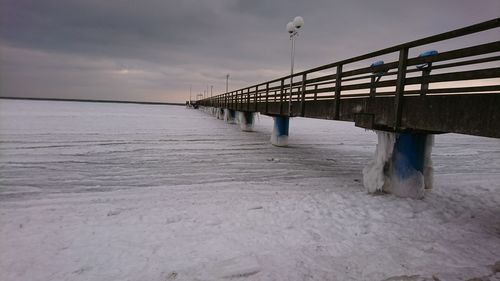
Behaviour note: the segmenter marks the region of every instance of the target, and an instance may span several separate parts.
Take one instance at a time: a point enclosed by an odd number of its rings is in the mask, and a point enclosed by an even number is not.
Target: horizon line
[[[58,98],[26,97],[0,96],[0,99],[26,100],[52,101],[78,102],[85,102],[108,103],[129,103],[138,104],[161,105],[176,105],[178,106],[185,105],[185,103],[163,102],[157,102],[139,101],[117,100],[108,100],[86,99],[78,99]]]

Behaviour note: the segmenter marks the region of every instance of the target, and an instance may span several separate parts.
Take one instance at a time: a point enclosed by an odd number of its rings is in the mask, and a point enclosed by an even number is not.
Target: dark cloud
[[[303,69],[345,58],[497,17],[500,6],[498,0],[466,1],[462,0],[412,1],[385,0],[381,1],[340,1],[318,0],[309,1],[221,0],[195,1],[152,0],[144,1],[118,0],[0,0],[0,95],[7,96],[15,95],[53,97],[183,101],[191,84],[196,94],[209,85],[214,85],[216,90],[223,90],[225,73],[231,73],[231,86],[239,87],[286,74],[289,62],[289,42],[285,29],[287,21],[299,14],[305,18],[306,24],[297,44],[297,68]]]

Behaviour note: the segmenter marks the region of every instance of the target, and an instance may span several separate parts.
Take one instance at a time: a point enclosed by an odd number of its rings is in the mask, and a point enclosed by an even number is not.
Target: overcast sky
[[[0,0],[0,96],[11,96],[181,102],[188,99],[190,85],[194,95],[203,91],[207,85],[214,85],[214,94],[225,90],[225,74],[230,74],[230,90],[286,75],[290,66],[290,42],[284,25],[296,15],[304,16],[305,24],[297,41],[296,68],[301,70],[347,58],[498,17],[500,13],[500,0],[368,0],[364,1],[306,0],[298,1],[252,0],[18,0]]]

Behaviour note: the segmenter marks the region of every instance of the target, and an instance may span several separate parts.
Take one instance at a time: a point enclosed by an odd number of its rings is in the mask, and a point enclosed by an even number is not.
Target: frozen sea
[[[500,273],[495,274],[494,264],[500,261],[500,140],[452,134],[438,135],[432,156],[435,170],[435,188],[422,200],[404,199],[389,195],[376,196],[367,194],[362,185],[362,169],[374,155],[376,134],[354,127],[352,123],[296,118],[290,124],[290,148],[273,147],[269,140],[272,129],[272,118],[259,116],[253,133],[241,132],[238,125],[230,125],[203,112],[178,106],[10,100],[0,99],[0,281],[73,280],[146,280],[150,281],[189,280],[463,280],[482,277],[486,280],[500,280]]]

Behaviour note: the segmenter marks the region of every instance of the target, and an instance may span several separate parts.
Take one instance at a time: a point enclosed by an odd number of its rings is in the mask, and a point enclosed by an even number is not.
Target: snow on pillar
[[[430,155],[433,142],[433,136],[425,134],[402,133],[398,134],[389,132],[376,131],[378,138],[378,142],[375,154],[375,158],[368,166],[363,169],[363,180],[365,188],[371,193],[381,191],[392,193],[400,197],[421,198],[424,196],[424,188],[432,188],[432,163]]]
[[[220,120],[224,119],[224,109],[222,108],[217,108],[217,113],[216,115],[217,119],[222,119]]]
[[[253,131],[254,121],[255,118],[254,117],[255,113],[251,112],[238,112],[239,117],[238,118],[241,130],[243,131],[247,131],[248,132]]]
[[[224,112],[224,119],[227,123],[234,124],[236,121],[236,112],[233,110],[229,109],[225,109]]]
[[[273,131],[271,137],[271,144],[277,146],[287,146],[288,144],[289,126],[289,117],[285,116],[275,116],[274,119],[274,124]]]

